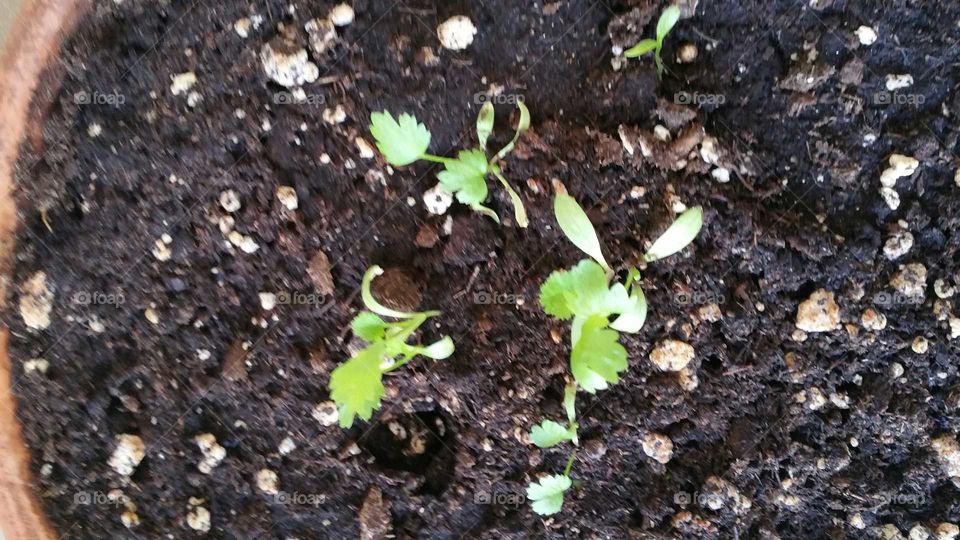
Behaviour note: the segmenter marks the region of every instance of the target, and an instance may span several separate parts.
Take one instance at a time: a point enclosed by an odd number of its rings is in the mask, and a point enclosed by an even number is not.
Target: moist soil
[[[960,256],[960,187],[956,185],[960,5],[952,2],[764,1],[703,2],[667,38],[664,77],[659,81],[651,58],[620,62],[610,50],[653,34],[661,3],[571,0],[549,3],[356,0],[356,18],[323,53],[309,52],[321,75],[299,93],[268,80],[258,54],[283,32],[300,47],[308,47],[305,22],[326,17],[333,3],[148,1],[99,2],[79,23],[37,93],[17,174],[20,226],[6,313],[20,417],[45,511],[63,538],[180,538],[204,535],[219,538],[847,538],[947,530],[960,519],[960,492],[940,442],[955,440],[960,420],[959,339],[950,339]],[[588,209],[610,259],[622,269],[634,262],[682,206],[703,205],[706,224],[691,248],[642,271],[651,314],[641,333],[621,337],[631,362],[620,383],[594,395],[580,393],[581,443],[571,475],[577,481],[560,514],[541,519],[522,498],[529,481],[562,471],[570,447],[537,450],[527,430],[545,417],[559,420],[569,352],[567,324],[542,314],[537,290],[549,273],[583,257],[556,228],[551,200],[558,181]],[[492,183],[489,204],[503,219],[502,227],[456,203],[444,216],[430,214],[422,199],[439,169],[425,162],[395,169],[357,147],[372,111],[412,112],[432,130],[431,152],[449,156],[473,143],[474,116],[489,94],[498,104],[497,145],[510,137],[514,95],[522,95],[534,122],[503,167],[530,212],[530,228],[517,228],[508,196]],[[457,352],[442,362],[420,358],[386,377],[387,394],[373,418],[343,431],[324,416],[329,373],[358,346],[347,325],[362,306],[357,293],[362,274],[377,263],[396,276],[378,289],[387,302],[443,311],[416,336],[421,343],[452,335]],[[797,330],[798,305],[820,288],[834,293],[841,321],[824,333]],[[53,294],[47,328],[28,328],[18,308],[38,270]],[[692,344],[695,358],[685,374],[658,371],[647,356],[662,338]],[[452,15],[468,15],[479,30],[471,46],[460,53],[440,48],[435,27]],[[880,193],[879,176],[894,152],[919,159],[917,171],[895,182],[900,204],[894,210]],[[128,478],[107,465],[121,434],[139,435],[147,454]],[[673,455],[664,465],[645,454],[641,442],[653,433],[670,437]],[[211,433],[226,455],[206,475],[196,436]],[[926,269],[909,296],[889,284],[906,262]],[[905,230],[914,238],[911,249],[888,258],[883,246]],[[255,479],[263,468],[277,473],[279,494],[264,492]],[[290,211],[275,196],[279,186],[294,187],[299,207]],[[913,85],[888,92],[887,75],[912,74]],[[174,95],[171,78],[190,71],[198,81]],[[686,42],[698,47],[696,61],[678,64],[677,49]],[[877,42],[862,46],[855,32],[861,25],[876,29]],[[868,307],[886,317],[886,327],[861,323]],[[257,15],[263,20],[241,37],[234,22]],[[228,213],[219,200],[232,189],[241,207]],[[668,143],[650,139],[657,123],[671,132]],[[266,310],[258,293],[276,293],[278,305]]]

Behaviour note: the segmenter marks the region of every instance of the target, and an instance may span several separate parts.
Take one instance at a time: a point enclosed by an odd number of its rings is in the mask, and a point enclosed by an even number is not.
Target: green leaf
[[[486,149],[488,139],[493,129],[495,120],[495,110],[493,104],[488,100],[481,108],[477,118],[476,126],[476,130],[481,150]]]
[[[388,324],[384,320],[374,313],[366,311],[363,311],[354,318],[351,323],[352,330],[355,335],[369,342],[373,342],[384,338]]]
[[[382,305],[373,298],[370,287],[374,278],[383,274],[382,268],[377,265],[373,265],[365,273],[362,280],[361,289],[361,295],[364,305],[371,311],[382,316],[406,319],[416,317],[416,313],[405,312],[397,311]]]
[[[365,272],[361,286],[361,294],[364,303],[370,311],[364,311],[355,316],[351,323],[354,334],[372,343],[331,372],[329,384],[331,398],[337,403],[341,427],[346,428],[352,426],[355,416],[367,421],[380,405],[380,400],[384,393],[382,374],[401,367],[419,354],[438,360],[449,357],[454,351],[454,344],[451,338],[446,336],[429,346],[408,345],[406,341],[428,318],[439,315],[439,311],[431,311],[410,313],[397,311],[383,306],[372,297],[371,288],[372,280],[384,272],[379,266],[373,265]],[[386,322],[380,316],[402,319],[397,322]]]
[[[501,183],[508,193],[511,199],[515,212],[515,216],[517,223],[521,228],[525,228],[528,226],[529,222],[524,205],[519,195],[512,187],[509,183],[501,174],[498,167],[494,165],[491,170],[495,176]]]
[[[416,351],[417,353],[435,360],[439,360],[447,358],[454,352],[454,344],[452,340],[449,336],[446,336],[436,342],[426,347],[418,347]]]
[[[474,204],[470,206],[473,210],[492,219],[495,223],[500,224],[500,220],[498,215],[491,209],[485,206],[478,204]]]
[[[628,58],[636,58],[656,49],[659,47],[659,43],[653,39],[643,39],[631,48],[624,51],[624,56]]]
[[[647,314],[647,305],[643,291],[637,284],[631,287],[629,299],[624,303],[618,306],[614,313],[620,313],[620,316],[611,323],[610,327],[618,332],[634,333],[638,332],[642,327],[645,322]]]
[[[661,77],[664,70],[664,65],[660,53],[660,49],[658,49],[654,56],[658,77],[659,78]]]
[[[587,215],[576,201],[566,193],[557,193],[554,205],[556,218],[564,234],[581,250],[598,262],[607,274],[613,274],[603,255],[601,247],[594,228]]]
[[[680,7],[676,5],[672,5],[663,11],[658,21],[656,30],[657,40],[661,45],[666,36],[679,20],[681,13]]]
[[[369,129],[376,141],[376,145],[388,163],[395,166],[405,166],[421,158],[428,148],[431,138],[431,134],[424,125],[418,122],[414,116],[406,113],[400,114],[398,123],[388,111],[372,113]]]
[[[532,508],[538,515],[549,515],[557,513],[561,510],[564,500],[564,493],[571,487],[572,482],[568,475],[553,475],[541,478],[538,484],[535,482],[528,485],[527,492],[527,498],[533,501]]]
[[[380,407],[380,400],[384,393],[381,365],[384,349],[382,343],[375,343],[359,352],[334,370],[331,375],[329,384],[331,397],[339,408],[339,424],[343,429],[351,426],[355,417],[365,420],[369,420],[374,410]]]
[[[498,152],[492,161],[496,161],[502,159],[513,150],[518,139],[530,126],[530,116],[529,111],[522,101],[518,101],[516,104],[520,112],[520,116],[515,134],[511,141]]]
[[[582,260],[569,271],[564,270],[556,271],[550,275],[541,287],[541,302],[546,313],[562,320],[568,319],[574,315],[592,315],[595,309],[595,305],[604,303],[602,299],[607,293],[607,279],[602,266],[591,260]]]
[[[566,413],[568,421],[572,425],[575,421],[576,417],[575,404],[577,385],[575,381],[570,381],[565,388],[564,399],[563,403]],[[576,439],[574,439],[575,443]]]
[[[609,289],[606,275],[603,268],[594,261],[585,258],[570,270],[572,280],[571,285],[573,289],[572,294],[566,295],[568,304],[575,315],[587,317],[596,314],[613,312],[620,306],[626,304],[626,292],[618,294],[619,289]]]
[[[568,296],[574,294],[574,288],[573,279],[569,271],[559,270],[552,273],[545,282],[541,285],[540,296],[540,300],[547,314],[562,320],[570,319],[573,315],[573,312],[568,300]]]
[[[608,384],[614,384],[619,381],[619,373],[628,368],[626,348],[618,343],[619,336],[617,332],[606,328],[607,324],[606,318],[601,316],[593,316],[585,321],[579,340],[575,342],[571,355],[571,370],[578,384],[587,392],[594,393],[598,390],[606,389]]]
[[[436,175],[442,187],[452,193],[456,194],[457,200],[464,204],[473,205],[483,202],[487,196],[488,190],[485,180],[485,176],[488,171],[488,164],[484,153],[477,149],[459,151],[456,159],[445,164],[445,169]]]
[[[545,420],[540,425],[536,425],[531,428],[530,436],[535,445],[541,448],[549,448],[563,441],[572,440],[575,435],[576,430],[572,428],[567,428],[556,422],[551,420]]]
[[[699,232],[703,224],[703,215],[701,207],[695,207],[687,210],[676,219],[668,228],[654,243],[644,256],[645,260],[649,262],[665,258],[678,252],[692,242]]]
[[[620,332],[635,333],[641,329],[645,321],[647,313],[647,305],[642,289],[633,282],[629,293],[624,284],[616,283],[608,287],[606,274],[601,266],[594,261],[585,258],[569,271],[560,270],[551,274],[541,287],[540,298],[546,314],[565,320],[575,316],[571,334],[571,342],[575,344],[580,338],[582,326],[588,318],[593,316],[608,317],[615,314],[619,315],[610,327]]]

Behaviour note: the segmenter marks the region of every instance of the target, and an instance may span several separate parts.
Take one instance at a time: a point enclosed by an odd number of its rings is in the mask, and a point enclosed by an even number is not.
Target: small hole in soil
[[[692,421],[688,419],[682,419],[667,426],[664,431],[671,439],[676,441],[679,440],[685,441],[692,438],[691,436],[695,436],[696,424]]]
[[[822,447],[821,442],[824,437],[821,426],[817,426],[810,424],[800,426],[789,433],[790,439],[805,446],[818,450]]]
[[[230,432],[218,419],[218,413],[207,412],[208,403],[204,402],[194,407],[190,413],[184,416],[182,430],[184,437],[190,440],[192,445],[194,445],[193,440],[197,435],[204,433],[209,433],[213,434],[221,445],[227,446],[223,441],[229,440]]]
[[[702,360],[702,366],[705,371],[710,374],[717,375],[721,374],[724,370],[723,361],[715,355],[711,355]]]
[[[453,448],[455,443],[455,437],[442,415],[434,409],[396,416],[383,420],[372,429],[369,434],[358,442],[359,446],[373,455],[379,465],[391,469],[413,472],[424,476],[423,492],[437,495],[443,492],[451,480],[454,462]]]
[[[152,475],[151,468],[152,463],[149,455],[147,455],[136,468],[130,478],[133,482],[144,483],[148,482],[151,478]]]
[[[806,281],[802,286],[797,289],[794,293],[790,294],[790,297],[799,302],[805,300],[818,288],[818,284],[812,281]]]
[[[109,428],[111,433],[124,433],[129,432],[137,427],[136,418],[123,404],[119,397],[112,397],[106,411]]]
[[[274,380],[267,383],[263,386],[263,390],[269,397],[274,398],[280,398],[284,393],[285,389],[283,385],[277,381]]]

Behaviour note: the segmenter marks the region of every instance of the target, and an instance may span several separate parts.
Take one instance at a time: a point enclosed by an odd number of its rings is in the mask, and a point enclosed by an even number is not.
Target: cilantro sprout
[[[672,5],[663,11],[658,21],[656,29],[656,39],[651,38],[643,39],[631,48],[623,52],[626,58],[637,58],[653,51],[655,63],[657,68],[658,77],[662,77],[664,66],[661,55],[664,41],[667,35],[679,20],[681,13],[680,8],[676,5]]]
[[[629,268],[625,283],[611,282],[615,273],[606,261],[597,235],[585,212],[573,198],[564,192],[556,194],[554,209],[559,226],[572,243],[591,258],[582,260],[570,270],[554,271],[541,286],[540,299],[546,313],[562,320],[571,320],[571,347],[570,366],[573,379],[566,387],[563,404],[567,417],[567,426],[552,420],[545,420],[531,429],[530,438],[537,447],[548,448],[569,441],[578,446],[575,399],[578,388],[593,394],[619,381],[621,373],[628,368],[627,351],[619,342],[620,332],[635,333],[641,329],[647,317],[647,302],[640,285],[640,271],[636,268]],[[686,211],[655,241],[644,257],[645,261],[654,261],[676,253],[693,241],[702,226],[702,208],[696,207]],[[569,475],[575,456],[572,452],[563,474],[546,477],[528,486],[528,496],[533,502],[532,509],[543,516],[561,511],[564,493],[572,486]]]
[[[499,218],[495,212],[482,204],[488,197],[487,175],[491,175],[498,180],[510,196],[515,212],[515,219],[520,227],[527,228],[529,221],[523,204],[519,195],[502,174],[500,163],[513,149],[520,136],[530,127],[530,113],[522,102],[516,103],[520,113],[518,125],[512,140],[492,157],[488,159],[486,152],[487,143],[493,129],[495,118],[495,111],[491,102],[485,102],[477,116],[476,129],[479,147],[460,151],[455,159],[427,153],[431,137],[429,130],[412,115],[405,113],[400,114],[398,122],[388,111],[371,113],[370,131],[376,141],[377,147],[387,162],[395,166],[405,166],[421,159],[444,164],[444,170],[437,174],[440,185],[443,189],[455,195],[458,201],[487,216],[499,223]]]
[[[428,346],[411,345],[405,342],[427,319],[439,315],[440,311],[414,312],[402,312],[385,307],[374,299],[370,290],[373,279],[384,272],[376,265],[368,269],[363,278],[361,286],[361,297],[368,310],[360,312],[351,323],[353,333],[370,344],[332,371],[329,383],[330,395],[338,407],[340,427],[345,428],[352,426],[355,416],[365,421],[370,419],[374,410],[378,408],[385,390],[382,381],[383,374],[397,369],[419,355],[438,360],[447,358],[455,351],[452,339],[447,336]],[[401,319],[396,322],[387,322],[382,317]]]
[[[567,474],[557,475],[547,476],[541,479],[539,483],[531,483],[527,489],[527,497],[533,502],[532,507],[535,512],[542,515],[550,515],[560,511],[564,501],[564,494],[572,486],[572,480]]]

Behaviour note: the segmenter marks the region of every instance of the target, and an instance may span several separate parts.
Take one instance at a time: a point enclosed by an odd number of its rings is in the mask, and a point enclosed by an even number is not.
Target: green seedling
[[[565,389],[564,403],[567,419],[567,427],[552,420],[546,420],[531,429],[530,436],[535,445],[541,448],[548,448],[568,440],[578,445],[577,431],[579,426],[576,421],[575,398],[577,387],[575,383],[569,382]]]
[[[592,394],[618,382],[621,374],[628,366],[626,349],[619,343],[620,332],[635,333],[641,329],[647,317],[647,303],[640,285],[640,271],[636,268],[629,268],[625,283],[613,282],[615,273],[606,261],[597,235],[585,212],[574,199],[565,193],[558,193],[554,203],[555,215],[561,229],[571,242],[590,257],[581,261],[570,270],[559,270],[552,273],[541,287],[540,300],[546,313],[562,320],[571,320],[571,349],[570,366],[573,379],[566,387],[564,398],[567,425],[551,420],[545,420],[531,429],[530,438],[539,448],[548,448],[569,441],[576,447],[578,443],[575,400],[577,391],[581,389]],[[645,261],[652,262],[679,252],[695,238],[702,226],[702,208],[696,207],[688,210],[678,217],[654,243],[644,256]],[[527,495],[533,502],[533,510],[543,516],[561,511],[564,493],[573,485],[569,475],[575,456],[575,450],[570,456],[563,474],[550,476],[528,486]]]
[[[658,77],[662,77],[664,66],[661,54],[665,38],[678,21],[681,13],[680,8],[676,5],[672,5],[663,11],[658,21],[656,29],[656,39],[651,38],[643,39],[631,48],[625,51],[624,54],[627,58],[637,58],[653,51]]]
[[[487,199],[488,191],[486,180],[487,175],[492,175],[500,182],[511,198],[514,207],[517,224],[524,229],[529,224],[525,209],[519,195],[502,174],[500,163],[513,149],[520,136],[530,127],[530,113],[522,102],[516,103],[520,113],[518,125],[512,140],[489,159],[486,152],[487,141],[493,129],[495,113],[492,103],[486,101],[477,116],[476,131],[479,147],[458,151],[456,159],[426,153],[432,136],[430,131],[412,115],[403,112],[396,121],[388,111],[371,113],[371,123],[369,127],[378,148],[388,163],[395,166],[405,166],[422,159],[443,164],[445,169],[437,175],[441,187],[456,196],[458,201],[487,216],[499,223],[499,218],[495,212],[482,204]]]
[[[532,507],[535,512],[541,515],[551,515],[559,512],[562,508],[566,491],[572,487],[573,482],[569,475],[569,471],[572,466],[574,455],[570,456],[563,474],[545,476],[538,482],[531,483],[527,488],[527,496],[532,502]]]
[[[385,389],[382,380],[384,374],[399,368],[418,355],[438,360],[447,358],[455,351],[452,339],[447,336],[428,346],[411,345],[405,342],[427,319],[439,315],[440,311],[414,312],[401,312],[382,305],[373,298],[370,288],[373,279],[384,272],[376,265],[368,269],[363,278],[361,288],[362,301],[369,311],[362,311],[351,322],[353,333],[368,343],[366,347],[355,354],[332,372],[329,383],[330,395],[338,407],[340,427],[345,428],[352,426],[355,416],[365,421],[370,419],[374,410],[378,409]],[[381,317],[399,319],[395,322],[387,322]]]

